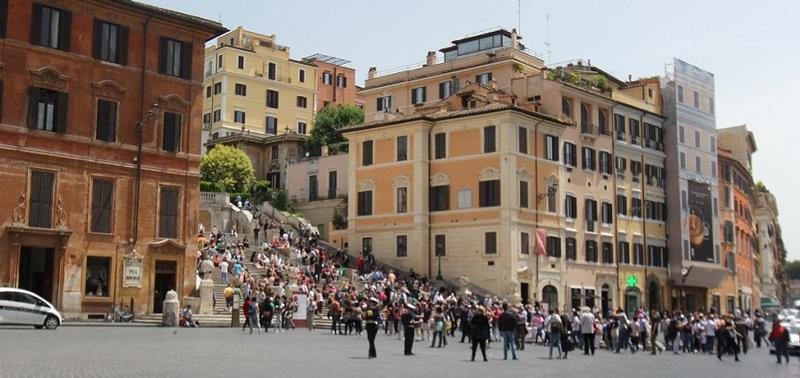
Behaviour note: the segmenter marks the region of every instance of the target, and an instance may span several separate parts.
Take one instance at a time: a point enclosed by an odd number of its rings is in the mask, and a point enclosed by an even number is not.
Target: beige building
[[[332,219],[335,211],[339,211],[346,221],[346,197],[348,193],[348,162],[349,158],[347,154],[340,154],[305,158],[289,161],[287,168],[286,189],[294,210],[302,214],[304,218],[308,220],[319,229],[322,239],[329,240],[329,231],[341,226],[333,224]]]
[[[275,35],[267,35],[250,32],[240,27],[218,38],[216,44],[205,49],[203,105],[204,145],[206,140],[244,133],[255,134],[261,136],[294,133],[304,135],[309,134],[316,111],[317,81],[317,68],[314,64],[290,58],[290,48],[278,44]]]

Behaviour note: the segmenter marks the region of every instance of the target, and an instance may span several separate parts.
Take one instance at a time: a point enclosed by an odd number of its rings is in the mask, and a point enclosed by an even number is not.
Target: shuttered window
[[[129,31],[127,27],[96,19],[94,20],[93,41],[93,57],[97,59],[119,64],[126,65],[128,57],[128,39]]]
[[[54,173],[35,171],[31,175],[29,222],[29,226],[33,227],[50,228],[52,224],[52,210],[54,177]]]
[[[117,139],[115,134],[117,121],[117,102],[99,99],[97,106],[97,116],[96,139],[108,142],[113,142]]]
[[[68,51],[70,47],[71,21],[71,12],[34,3],[33,7],[31,25],[31,43],[37,45]]]
[[[5,38],[7,30],[8,6],[8,0],[0,0],[0,38]]]
[[[29,128],[33,129],[64,133],[66,128],[66,124],[68,103],[68,94],[37,87],[29,87],[29,109],[28,113],[29,119]]]
[[[160,37],[159,64],[159,72],[167,75],[189,79],[191,78],[192,50],[192,44],[164,37]]]
[[[181,127],[182,117],[180,114],[169,112],[164,112],[164,120],[162,142],[162,149],[165,151],[174,152],[178,152],[180,149]]]
[[[113,189],[113,182],[109,180],[97,179],[93,179],[92,198],[91,231],[101,233],[112,233]]]
[[[177,238],[178,212],[178,199],[179,193],[178,189],[168,188],[161,188],[160,191],[159,227],[159,237],[164,238]]]

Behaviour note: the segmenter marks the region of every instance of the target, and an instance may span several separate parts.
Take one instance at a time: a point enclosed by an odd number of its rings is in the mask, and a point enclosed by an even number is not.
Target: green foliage
[[[203,181],[218,184],[225,192],[232,193],[236,193],[248,191],[252,182],[255,178],[253,166],[248,156],[242,151],[234,147],[219,145],[213,148],[203,158],[200,164],[200,170]]]
[[[768,192],[768,191],[765,185],[762,181],[758,181],[754,186],[755,190],[759,192]]]
[[[524,68],[522,64],[517,62],[515,62],[513,66],[514,70],[518,73],[522,73]]]
[[[310,135],[306,142],[307,149],[311,151],[319,151],[322,146],[331,146],[339,144],[345,141],[344,137],[340,134],[338,130],[344,127],[358,124],[364,122],[364,113],[362,109],[353,105],[329,106],[317,113]]]
[[[592,85],[602,90],[603,91],[608,91],[610,88],[608,81],[606,77],[601,75],[597,75],[599,76],[595,76],[592,80]]]
[[[271,191],[270,182],[267,180],[255,180],[252,186],[250,191],[252,202],[255,204],[260,204],[264,202],[269,201],[271,197]]]
[[[200,191],[203,192],[224,192],[224,188],[217,182],[200,181]]]
[[[335,230],[339,230],[346,229],[347,227],[347,220],[345,216],[339,211],[338,210],[334,210],[332,217],[332,222],[334,229]]]
[[[272,199],[271,204],[276,210],[284,211],[288,210],[289,200],[288,193],[284,190],[279,190],[276,194]]]
[[[800,279],[800,260],[796,260],[788,262],[787,261],[786,268],[786,272],[788,276],[789,279]]]
[[[577,72],[569,72],[567,75],[567,81],[572,84],[577,86],[581,85],[581,75]]]

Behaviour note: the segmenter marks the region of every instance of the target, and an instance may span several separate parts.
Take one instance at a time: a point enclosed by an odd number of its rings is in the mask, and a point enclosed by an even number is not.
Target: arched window
[[[589,131],[588,128],[590,123],[589,120],[589,109],[587,105],[583,104],[581,104],[580,113],[581,111],[581,118],[580,122],[582,129],[582,131],[586,132]]]
[[[610,135],[610,133],[607,127],[606,115],[605,111],[599,109],[598,114],[598,130],[600,134],[609,135]]]
[[[569,117],[572,117],[571,107],[571,103],[569,99],[562,97],[562,114]]]
[[[557,289],[551,285],[546,285],[542,290],[542,304],[546,304],[548,310],[554,309],[558,309],[558,296]]]

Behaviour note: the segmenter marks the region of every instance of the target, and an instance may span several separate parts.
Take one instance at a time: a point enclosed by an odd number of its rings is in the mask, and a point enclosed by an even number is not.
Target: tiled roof
[[[141,2],[130,0],[112,0],[111,2],[134,7],[146,12],[153,13],[166,17],[176,19],[208,28],[215,36],[228,31],[221,23],[203,18],[148,4]]]

